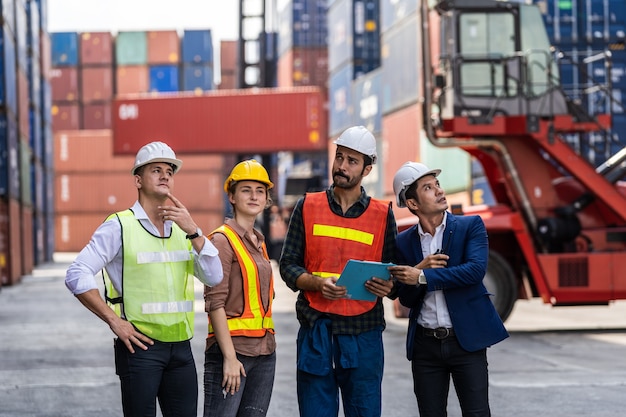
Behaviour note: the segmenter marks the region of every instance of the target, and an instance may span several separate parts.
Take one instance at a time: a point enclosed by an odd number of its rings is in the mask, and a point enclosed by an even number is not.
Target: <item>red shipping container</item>
[[[147,66],[141,65],[136,65],[134,66],[118,66],[116,70],[116,95],[143,93],[149,92],[149,70]]]
[[[105,212],[99,213],[91,213],[83,214],[79,213],[65,214],[57,214],[55,217],[55,247],[57,252],[79,252],[89,241],[93,233],[96,229],[111,213]],[[203,231],[203,233],[208,234],[223,223],[224,217],[222,212],[201,211],[191,212],[194,220]]]
[[[21,234],[22,253],[21,262],[22,260],[21,271],[22,275],[31,275],[34,267],[34,251],[33,228],[33,212],[32,207],[21,206],[22,225]]]
[[[220,67],[222,72],[231,72],[235,73],[238,67],[238,41],[220,41]]]
[[[104,65],[111,66],[113,62],[113,53],[112,34],[109,32],[86,32],[81,34],[80,39],[80,55],[81,65]]]
[[[320,48],[304,47],[302,48],[293,48],[286,51],[283,55],[279,57],[277,68],[277,79],[279,87],[302,86],[317,86],[321,88],[327,88],[328,78],[328,48]]]
[[[90,130],[111,129],[111,102],[107,103],[99,104],[84,104],[82,110],[82,129]]]
[[[85,67],[80,70],[81,88],[81,98],[83,103],[110,101],[113,97],[113,72],[111,67]]]
[[[134,163],[134,155],[113,155],[113,140],[111,130],[83,130],[79,131],[70,131],[54,134],[54,163],[55,175],[66,173],[76,173],[93,172],[96,167],[107,172],[121,172],[130,176],[130,171]],[[180,172],[214,171],[219,172],[223,167],[223,155],[217,155],[196,153],[191,155],[178,155],[184,161]],[[174,152],[179,152],[174,146]],[[152,140],[159,140],[158,136]]]
[[[21,259],[22,255],[21,234],[21,211],[19,201],[14,199],[4,199],[0,198],[0,273],[1,285],[12,285],[18,283],[21,279],[22,272]]]
[[[325,98],[320,89],[315,87],[302,87],[290,89],[270,89],[218,91],[199,96],[180,94],[157,98],[117,98],[113,104],[114,154],[134,154],[141,146],[152,138],[158,137],[173,146],[177,153],[193,153],[197,152],[220,153],[230,152],[241,153],[318,150],[326,149],[327,137]]]
[[[60,67],[56,68],[52,68],[50,72],[51,93],[53,102],[75,102],[79,100],[79,93],[78,70],[76,67]]]
[[[80,111],[78,103],[68,104],[53,103],[51,110],[52,116],[52,125],[53,131],[76,130],[80,129]]]
[[[180,40],[178,34],[175,30],[169,30],[165,31],[149,31],[147,34],[147,60],[148,64],[177,64],[180,60]]]
[[[105,169],[99,169],[88,172],[57,174],[55,180],[56,197],[55,202],[55,212],[59,214],[115,212],[128,208],[137,200],[138,194],[134,178],[129,172],[107,172],[105,167],[101,167]],[[172,192],[193,215],[194,211],[214,211],[223,212],[223,176],[221,171],[192,171],[186,172],[182,170],[174,176]]]

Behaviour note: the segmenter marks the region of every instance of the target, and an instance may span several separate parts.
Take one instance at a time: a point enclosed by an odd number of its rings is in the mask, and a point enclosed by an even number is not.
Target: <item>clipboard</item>
[[[360,261],[351,259],[346,264],[336,284],[347,288],[347,298],[355,300],[371,301],[375,301],[377,296],[366,289],[364,284],[373,277],[377,277],[383,279],[388,280],[391,275],[387,268],[394,265],[393,263],[385,263],[369,261]]]

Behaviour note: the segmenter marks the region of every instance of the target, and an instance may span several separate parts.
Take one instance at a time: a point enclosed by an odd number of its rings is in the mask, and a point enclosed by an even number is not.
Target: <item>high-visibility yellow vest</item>
[[[272,301],[274,297],[273,275],[270,276],[270,280],[267,311],[263,306],[257,265],[238,234],[229,225],[222,225],[210,234],[221,233],[226,236],[237,258],[242,271],[244,299],[244,308],[242,314],[238,316],[226,317],[231,336],[264,337],[267,332],[274,333],[274,325],[272,317]],[[209,317],[208,337],[215,337],[213,327]],[[265,243],[262,244],[263,256],[269,261]]]
[[[112,214],[107,220],[116,217],[121,225],[123,258],[122,281],[122,296],[116,291],[106,273],[105,280],[106,300],[119,316],[123,316],[141,332],[150,338],[164,342],[177,342],[193,338],[194,320],[194,298],[192,250],[190,241],[185,238],[186,234],[176,224],[172,224],[171,237],[158,237],[147,232],[130,209]]]
[[[342,217],[334,213],[330,208],[326,192],[307,193],[303,207],[303,219],[305,230],[306,248],[304,260],[305,268],[312,274],[326,278],[340,275],[347,261],[351,259],[373,261],[381,261],[388,213],[390,203],[371,198],[368,207],[359,217],[353,218]],[[376,301],[367,301],[343,299],[331,300],[325,299],[319,291],[305,291],[304,294],[310,306],[318,311],[346,316],[355,316],[366,312],[374,308]]]

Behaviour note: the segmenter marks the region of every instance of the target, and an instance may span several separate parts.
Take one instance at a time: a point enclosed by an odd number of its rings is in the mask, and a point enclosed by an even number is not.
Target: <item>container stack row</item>
[[[277,87],[316,86],[327,92],[328,84],[328,25],[327,21],[328,11],[326,0],[289,0],[283,4],[283,8],[279,12],[278,43],[277,50],[278,56],[276,72]],[[324,188],[328,183],[328,154],[325,150],[313,152],[283,152],[278,155],[278,173],[288,173],[283,181],[278,181],[278,200],[284,207],[291,208],[300,196],[306,192]]]
[[[626,110],[622,104],[626,96],[626,3],[622,0],[583,0],[569,1],[547,0],[533,0],[541,7],[550,42],[559,51],[561,79],[565,89],[591,115],[603,113],[612,114],[613,127],[608,137],[601,134],[594,134],[581,143],[575,135],[568,139],[584,153],[588,160],[598,165],[626,145]],[[591,87],[595,84],[606,84],[611,81],[610,95]],[[610,68],[607,60],[602,57],[610,53]],[[581,93],[584,87],[589,94]]]
[[[55,131],[87,129],[108,129],[111,125],[110,103],[116,95],[186,91],[200,93],[214,89],[213,74],[213,51],[211,31],[207,30],[185,30],[181,38],[176,30],[118,32],[116,36],[108,32],[85,33],[67,32],[51,33],[52,55],[53,127]]]
[[[54,180],[52,149],[52,135],[49,112],[50,108],[50,41],[46,30],[47,6],[45,0],[1,0],[0,5],[1,16],[0,45],[0,269],[0,284],[7,285],[17,283],[22,275],[31,273],[34,265],[51,260],[53,251],[54,225],[53,203],[54,197],[52,184]]]
[[[95,229],[112,213],[127,209],[133,205],[138,195],[131,169],[134,163],[134,155],[120,156],[112,154],[113,140],[111,130],[96,130],[66,131],[55,134],[55,154],[56,178],[54,186],[58,195],[55,202],[56,252],[78,252],[86,245]],[[201,229],[207,234],[223,221],[223,157],[219,155],[197,154],[182,154],[178,152],[176,156],[183,160],[183,166],[174,177],[173,193],[185,206]]]

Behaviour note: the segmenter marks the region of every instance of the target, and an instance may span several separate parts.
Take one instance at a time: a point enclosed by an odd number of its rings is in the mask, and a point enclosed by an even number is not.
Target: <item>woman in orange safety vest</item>
[[[212,232],[210,239],[218,249],[224,273],[223,281],[218,285],[205,289],[205,308],[209,316],[209,327],[205,355],[204,386],[204,416],[236,417],[239,410],[250,409],[259,410],[258,416],[265,416],[268,410],[273,387],[276,361],[275,350],[276,346],[272,318],[272,301],[274,296],[272,268],[268,255],[263,234],[253,227],[258,216],[272,204],[269,192],[273,185],[264,167],[255,160],[246,160],[236,165],[225,182],[224,189],[232,206],[234,217]]]

